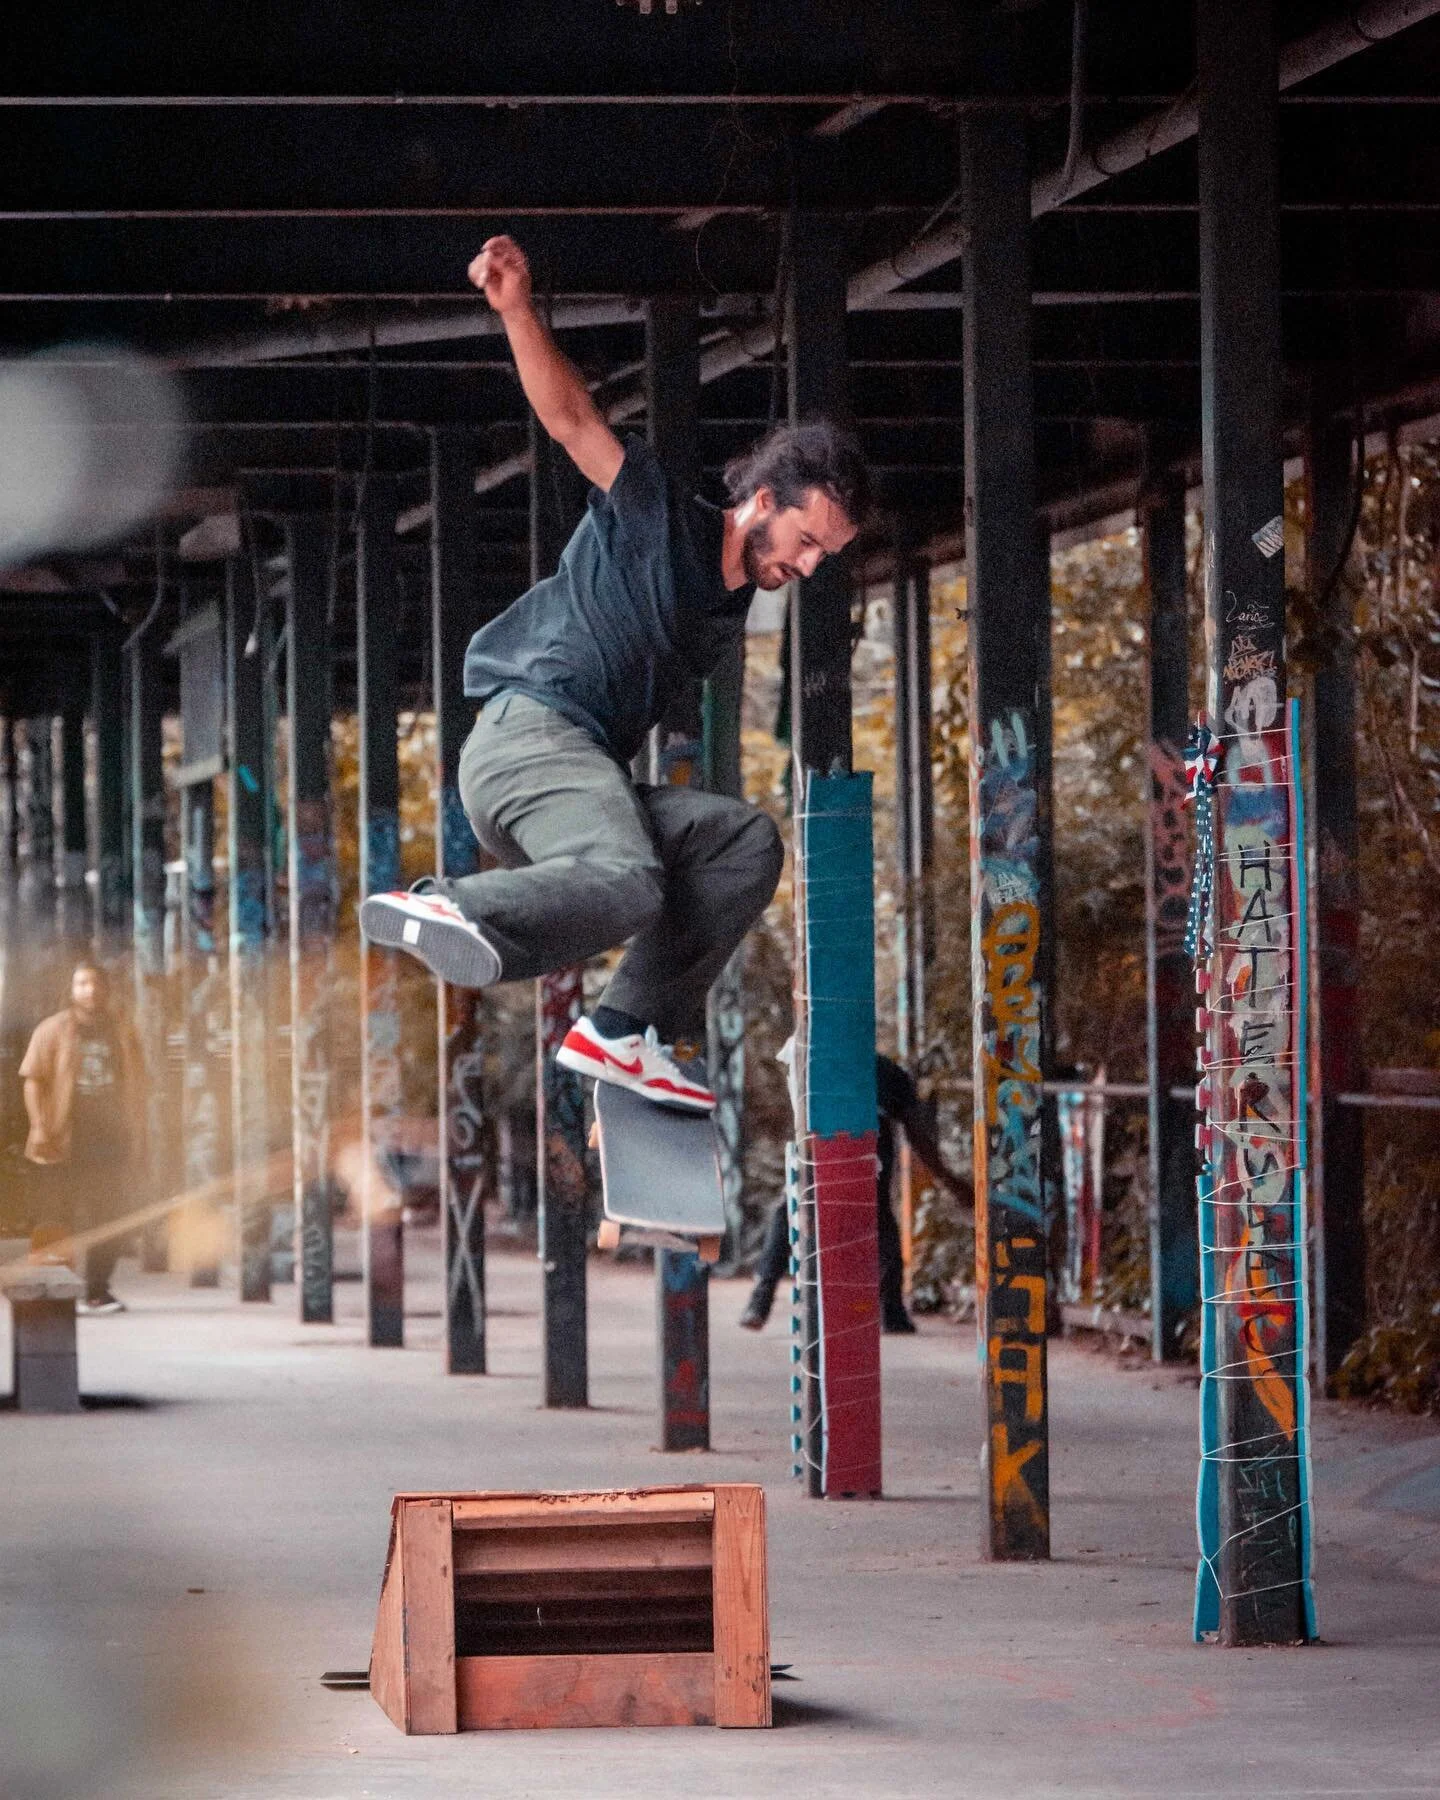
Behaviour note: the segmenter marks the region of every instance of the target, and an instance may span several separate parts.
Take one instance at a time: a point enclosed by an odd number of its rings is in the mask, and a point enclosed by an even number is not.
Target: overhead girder
[[[829,110],[684,108],[251,108],[125,108],[6,113],[7,154],[0,175],[0,213],[16,209],[417,209],[606,211],[621,205],[660,205],[679,211],[712,206],[785,206],[795,172],[796,138]],[[825,156],[807,161],[804,174],[807,203],[856,211],[879,203],[933,207],[951,187],[950,122],[915,107],[894,109],[824,143]]]
[[[511,222],[499,215],[486,219],[282,219],[11,222],[0,227],[13,292],[52,295],[110,292],[465,297],[464,269],[483,237]],[[778,218],[728,215],[711,221],[696,245],[649,217],[530,219],[523,235],[540,290],[559,296],[590,293],[641,294],[707,289],[764,293],[775,284],[779,243]],[[1183,213],[1149,217],[1142,233],[1123,215],[1066,214],[1062,211],[1036,221],[1034,287],[1040,297],[1199,292],[1195,218]],[[1338,221],[1327,214],[1288,214],[1282,222],[1282,283],[1290,293],[1440,289],[1440,254],[1433,234],[1395,216],[1361,212]],[[862,265],[904,246],[904,223],[874,216],[853,218],[846,229],[852,266]]]
[[[688,8],[674,19],[593,0],[533,0],[524,7],[445,0],[394,8],[294,6],[267,14],[263,32],[241,8],[210,0],[187,9],[183,31],[168,13],[129,8],[113,17],[58,9],[16,21],[9,31],[9,91],[42,94],[362,95],[369,96],[472,94],[516,99],[527,95],[810,94],[984,91],[983,51],[993,8],[983,0],[900,0],[879,8],[859,0],[793,0],[779,9],[755,0]],[[1066,91],[1068,44],[1051,45],[1042,20],[1026,32],[1035,53],[1033,71],[1058,98]],[[1146,29],[1157,51],[1183,37],[1183,23],[1161,13]]]

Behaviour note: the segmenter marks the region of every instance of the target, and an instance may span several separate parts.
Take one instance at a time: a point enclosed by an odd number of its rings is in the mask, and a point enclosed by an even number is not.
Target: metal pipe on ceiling
[[[1369,4],[1349,7],[1338,18],[1282,46],[1278,55],[1278,85],[1282,92],[1339,65],[1360,52],[1440,12],[1440,0],[1369,0]],[[1081,194],[1195,136],[1199,125],[1195,96],[1189,93],[1083,153],[1070,176],[1067,197]],[[857,272],[847,283],[847,309],[868,310],[902,287],[959,259],[963,249],[961,226],[956,221],[935,228],[899,252]],[[769,354],[776,342],[776,328],[768,321],[708,348],[701,356],[701,383],[711,381]],[[1060,201],[1061,168],[1036,178],[1031,193],[1031,218],[1055,210]],[[509,458],[477,473],[476,492],[484,492],[528,468],[528,460]],[[618,398],[606,412],[612,423],[625,421],[644,409],[640,390]]]

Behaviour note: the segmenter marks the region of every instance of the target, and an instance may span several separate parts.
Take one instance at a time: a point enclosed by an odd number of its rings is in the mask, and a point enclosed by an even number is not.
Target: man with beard
[[[127,1206],[130,1186],[140,1171],[144,1148],[145,1074],[141,1049],[132,1027],[112,1009],[105,970],[84,961],[73,970],[68,1005],[36,1026],[19,1070],[29,1125],[25,1156],[35,1167],[51,1229],[82,1232],[105,1225]],[[77,1310],[87,1313],[114,1313],[126,1310],[109,1286],[121,1244],[118,1234],[92,1244],[82,1255],[87,1294]]]
[[[565,1067],[634,1089],[663,1104],[709,1112],[714,1094],[671,1056],[673,1039],[697,1028],[710,984],[774,893],[784,855],[774,822],[743,802],[686,788],[632,782],[628,766],[676,693],[713,670],[742,637],[754,587],[775,591],[849,545],[867,508],[868,479],[857,445],[825,420],[776,429],[725,471],[731,505],[723,510],[679,490],[641,437],[617,438],[533,307],[528,263],[511,238],[490,238],[468,271],[501,317],[527,399],[544,428],[592,485],[588,507],[553,573],[473,636],[464,664],[465,691],[481,708],[460,760],[460,795],[474,833],[500,867],[365,900],[360,923],[371,942],[408,949],[446,981],[468,987],[540,976],[625,943],[629,945],[595,1012],[572,1028],[558,1054]]]

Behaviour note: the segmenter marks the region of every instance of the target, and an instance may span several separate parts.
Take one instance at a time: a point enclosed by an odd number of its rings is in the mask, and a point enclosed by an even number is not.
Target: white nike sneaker
[[[634,1090],[663,1105],[701,1112],[714,1111],[715,1096],[707,1086],[688,1077],[673,1058],[673,1047],[660,1044],[656,1029],[615,1038],[603,1037],[588,1017],[582,1017],[569,1031],[556,1054],[557,1063],[573,1071]]]
[[[436,891],[411,889],[369,896],[360,906],[360,925],[371,944],[408,950],[444,981],[456,986],[477,989],[487,987],[501,978],[500,957],[486,938],[452,901]]]

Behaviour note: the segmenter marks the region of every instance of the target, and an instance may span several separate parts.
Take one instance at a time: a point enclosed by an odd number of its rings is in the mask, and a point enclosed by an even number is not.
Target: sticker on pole
[[[1284,545],[1283,515],[1277,515],[1252,535],[1252,540],[1263,556],[1269,559],[1282,550]]]

